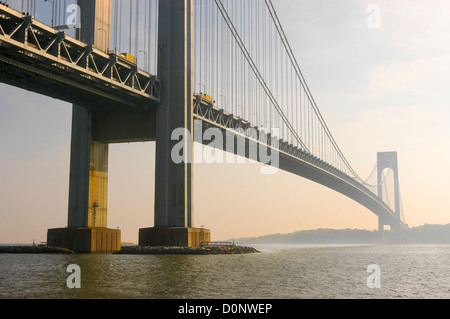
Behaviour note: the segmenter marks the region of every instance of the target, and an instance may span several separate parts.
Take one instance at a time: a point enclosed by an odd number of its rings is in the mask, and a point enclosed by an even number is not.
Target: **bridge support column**
[[[382,200],[383,198],[382,188],[383,184],[382,173],[384,169],[388,168],[392,169],[394,177],[394,187],[395,207],[396,219],[400,222],[400,199],[399,186],[398,165],[397,152],[382,152],[377,154],[377,177],[378,191],[378,195]]]
[[[120,231],[115,229],[107,229],[107,196],[108,174],[108,155],[109,145],[93,140],[92,133],[94,124],[92,111],[82,106],[74,105],[73,109],[69,196],[68,221],[68,228],[48,229],[47,244],[51,246],[63,247],[79,252],[112,252],[120,250]],[[91,44],[101,50],[107,50],[109,46],[109,38],[111,26],[111,0],[78,0],[82,13],[81,29],[78,33],[78,38],[85,43]]]
[[[192,20],[193,0],[166,0],[159,3],[159,54],[158,73],[161,84],[161,101],[156,116],[156,162],[155,185],[155,207],[154,228],[139,229],[139,246],[200,246],[200,230],[193,228],[193,151],[193,87],[193,24]],[[176,160],[172,155],[175,146],[184,142],[182,154],[176,152]],[[172,140],[172,133],[176,133],[174,137],[176,141]],[[180,136],[180,132],[185,134]]]
[[[385,240],[384,223],[381,217],[379,217],[378,220],[378,229],[379,239],[382,244]]]
[[[389,224],[391,228],[391,235],[389,241],[396,242],[400,241],[401,223],[401,216],[400,197],[399,184],[398,163],[398,159],[397,152],[381,152],[377,154],[377,173],[378,195],[383,200],[383,179],[382,174],[383,170],[387,168],[392,169],[394,180],[394,189],[395,205],[394,212],[395,214],[394,219]],[[382,223],[381,218],[378,224]],[[386,223],[386,221],[384,221],[383,228]]]

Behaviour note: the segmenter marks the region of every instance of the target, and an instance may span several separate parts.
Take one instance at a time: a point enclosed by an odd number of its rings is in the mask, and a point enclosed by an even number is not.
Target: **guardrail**
[[[236,245],[232,242],[203,242],[199,245],[201,245],[201,247],[232,247]]]

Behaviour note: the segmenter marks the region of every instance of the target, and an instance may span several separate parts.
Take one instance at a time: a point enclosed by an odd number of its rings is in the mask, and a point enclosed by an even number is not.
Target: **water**
[[[450,245],[379,245],[372,246],[254,245],[262,254],[236,255],[186,256],[114,255],[0,255],[0,298],[76,299],[80,298],[149,299],[245,299],[249,298],[294,299],[313,298],[340,299],[355,298],[359,299],[374,298],[379,299],[450,298]],[[69,264],[78,264],[81,270],[81,289],[68,289],[66,281],[70,274],[66,271]],[[379,265],[381,272],[381,287],[372,289],[367,286],[367,280],[371,273],[367,272],[367,267],[372,264]]]

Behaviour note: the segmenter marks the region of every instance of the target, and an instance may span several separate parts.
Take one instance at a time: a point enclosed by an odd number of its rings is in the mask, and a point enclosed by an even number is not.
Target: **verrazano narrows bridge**
[[[185,152],[182,163],[175,163],[171,157],[173,148],[180,142],[172,138],[173,130],[182,128],[189,132],[195,132],[195,124],[200,123],[200,133],[212,128],[225,136],[223,145],[232,138],[233,145],[243,142],[244,148],[235,147],[225,150],[266,164],[262,155],[251,151],[255,145],[277,155],[277,166],[281,169],[301,176],[337,191],[365,206],[379,217],[379,229],[382,234],[385,224],[396,234],[405,226],[399,186],[397,155],[394,151],[379,153],[373,173],[377,171],[377,182],[370,183],[359,176],[347,161],[326,124],[299,67],[271,0],[240,1],[236,0],[52,0],[23,0],[0,4],[0,81],[15,86],[73,103],[68,222],[68,227],[48,230],[48,244],[67,248],[80,252],[113,251],[120,249],[120,231],[107,228],[108,145],[112,143],[156,140],[155,227],[140,229],[138,244],[158,246],[197,246],[210,240],[209,230],[194,228],[192,200],[194,152]],[[391,208],[386,186],[385,168],[393,172],[395,202]],[[206,140],[191,136],[183,142],[187,150],[192,150],[195,140],[215,147],[214,138]]]

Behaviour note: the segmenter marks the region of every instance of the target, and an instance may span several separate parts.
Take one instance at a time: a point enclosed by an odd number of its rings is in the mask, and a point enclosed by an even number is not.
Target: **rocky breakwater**
[[[70,250],[63,248],[44,246],[0,246],[0,254],[56,254],[74,254],[74,252]]]
[[[250,247],[234,246],[194,247],[158,247],[136,246],[131,246],[127,247],[123,247],[120,251],[113,253],[115,254],[143,254],[152,255],[210,255],[233,254],[240,254],[259,253],[259,251],[254,248]]]

